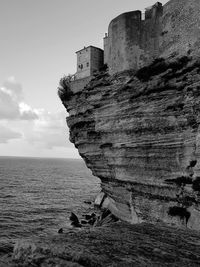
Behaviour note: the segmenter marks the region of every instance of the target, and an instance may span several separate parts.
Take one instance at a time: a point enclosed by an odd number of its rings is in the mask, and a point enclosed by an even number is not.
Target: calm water
[[[0,157],[0,248],[6,244],[13,244],[18,238],[29,238],[35,236],[42,236],[47,234],[56,233],[59,228],[66,227],[70,224],[68,219],[71,211],[80,214],[88,212],[89,205],[84,203],[85,200],[90,200],[95,198],[96,194],[100,191],[99,180],[91,175],[91,173],[85,166],[81,160],[57,159],[27,158],[7,157]]]

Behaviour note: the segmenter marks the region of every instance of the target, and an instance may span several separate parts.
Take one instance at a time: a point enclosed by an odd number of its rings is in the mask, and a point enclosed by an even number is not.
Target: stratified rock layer
[[[130,71],[111,76],[106,73],[100,73],[80,93],[73,93],[67,85],[63,88],[61,98],[69,114],[67,121],[70,131],[70,140],[74,143],[82,157],[95,176],[99,177],[102,182],[102,189],[106,196],[102,205],[109,208],[113,214],[123,220],[133,223],[139,223],[145,221],[154,223],[161,221],[173,225],[200,230],[200,209],[199,205],[200,175],[200,153],[199,125],[200,103],[200,61],[186,56],[181,58],[159,59],[149,66],[136,72]]]

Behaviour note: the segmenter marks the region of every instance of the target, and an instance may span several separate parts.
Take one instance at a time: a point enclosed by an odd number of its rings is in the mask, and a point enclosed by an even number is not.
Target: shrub
[[[105,64],[101,67],[100,67],[99,71],[106,72],[108,70],[108,66],[109,65]]]
[[[140,80],[144,82],[147,82],[153,76],[158,75],[164,72],[169,69],[173,70],[172,71],[172,73],[176,78],[176,72],[186,66],[187,64],[190,60],[190,58],[186,56],[182,56],[184,57],[177,58],[171,61],[166,60],[163,58],[158,58],[153,61],[149,66],[146,66],[140,69],[136,72],[136,77]]]
[[[200,177],[196,177],[196,178],[193,182],[193,186],[192,187],[194,191],[200,192]]]
[[[68,74],[70,75],[65,76],[60,79],[58,90],[58,95],[62,102],[67,101],[65,100],[70,100],[70,99],[73,94],[73,93],[70,88],[70,83],[73,79],[73,75]]]
[[[168,213],[169,215],[173,217],[173,216],[177,216],[180,217],[181,220],[185,220],[184,219],[186,220],[186,225],[190,217],[190,215],[191,215],[189,211],[187,211],[187,209],[182,207],[174,206],[175,207],[170,207]]]

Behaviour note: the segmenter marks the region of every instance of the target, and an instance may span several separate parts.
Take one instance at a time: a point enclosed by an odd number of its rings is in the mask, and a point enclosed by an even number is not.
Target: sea
[[[100,191],[100,180],[92,175],[90,170],[86,167],[84,161],[77,159],[64,159],[42,158],[5,157],[0,157],[0,256],[8,252],[18,239],[24,240],[47,235],[56,234],[60,228],[68,229],[70,226],[69,216],[72,211],[79,216],[83,214],[87,214],[93,207],[88,203],[94,200],[96,196]]]

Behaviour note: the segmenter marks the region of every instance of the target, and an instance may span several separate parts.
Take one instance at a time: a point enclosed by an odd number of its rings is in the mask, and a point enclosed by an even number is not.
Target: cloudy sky
[[[50,157],[62,157],[75,158],[80,157],[74,147],[68,140],[69,136],[67,127],[65,121],[67,114],[57,96],[57,88],[59,80],[64,74],[75,73],[76,60],[75,51],[79,50],[85,46],[92,45],[103,48],[102,38],[107,30],[109,22],[119,14],[124,12],[139,9],[141,10],[157,2],[152,0],[100,0],[7,0],[0,0],[0,156],[27,156]],[[163,0],[163,4],[167,2]]]

